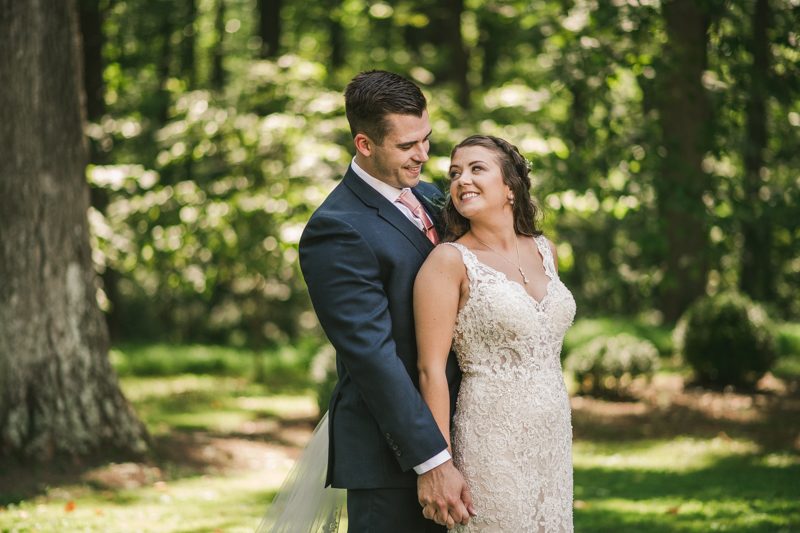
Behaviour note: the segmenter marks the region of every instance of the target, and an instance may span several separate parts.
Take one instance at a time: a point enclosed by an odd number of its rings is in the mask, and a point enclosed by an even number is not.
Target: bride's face
[[[481,146],[467,146],[457,150],[451,162],[449,172],[451,197],[455,207],[461,215],[468,219],[502,213],[510,215],[512,210],[509,201],[513,195],[509,187],[504,183],[500,165],[494,152]]]

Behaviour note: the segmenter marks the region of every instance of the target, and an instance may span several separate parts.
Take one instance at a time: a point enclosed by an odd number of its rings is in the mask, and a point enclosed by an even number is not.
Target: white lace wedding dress
[[[466,527],[456,526],[462,532],[544,533],[573,531],[573,489],[571,409],[563,378],[560,357],[563,338],[574,318],[576,307],[573,297],[557,275],[548,241],[544,236],[535,237],[549,281],[546,295],[539,303],[526,292],[523,286],[479,261],[473,253],[459,243],[448,243],[460,249],[470,282],[470,295],[466,306],[458,312],[454,334],[454,348],[464,375],[458,398],[452,433],[454,463],[466,478],[477,514]]]

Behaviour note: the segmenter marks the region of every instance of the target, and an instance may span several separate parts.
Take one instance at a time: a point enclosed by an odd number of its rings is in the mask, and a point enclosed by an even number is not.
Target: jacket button
[[[391,437],[390,433],[386,433],[385,435],[386,439],[391,439]]]
[[[398,450],[398,446],[395,444],[393,444],[392,447],[393,450]]]
[[[394,443],[393,439],[388,439],[388,443],[391,445],[395,444]]]
[[[402,452],[398,450],[396,452],[396,456],[400,457],[401,455],[402,457]]]

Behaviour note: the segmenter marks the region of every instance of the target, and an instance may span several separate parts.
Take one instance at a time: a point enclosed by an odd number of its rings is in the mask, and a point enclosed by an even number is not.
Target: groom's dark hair
[[[374,70],[358,73],[344,89],[346,114],[353,138],[361,132],[380,146],[389,132],[389,125],[386,119],[387,114],[413,115],[420,118],[426,108],[426,100],[420,88],[416,84],[401,76],[387,71]]]

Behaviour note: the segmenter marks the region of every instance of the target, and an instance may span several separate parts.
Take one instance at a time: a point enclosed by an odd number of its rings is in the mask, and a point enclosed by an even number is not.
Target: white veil
[[[328,456],[328,413],[326,413],[318,424],[301,456],[294,464],[255,533],[334,533],[338,532],[340,517],[347,493],[344,489],[325,488]]]

